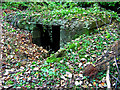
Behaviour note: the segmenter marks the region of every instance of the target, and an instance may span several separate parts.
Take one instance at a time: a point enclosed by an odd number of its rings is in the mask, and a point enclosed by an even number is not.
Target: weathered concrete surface
[[[96,22],[96,21],[86,21],[88,22],[84,21],[79,21],[75,20],[77,21],[71,21],[69,22],[73,24],[69,26],[68,25],[64,26],[66,25],[61,26],[60,33],[60,46],[62,47],[64,44],[65,43],[69,41],[70,41],[76,37],[74,36],[78,36],[82,34],[89,34],[92,30],[93,32],[96,27],[97,29]],[[105,19],[101,21],[102,20],[97,21],[98,26],[99,27],[105,24],[110,22],[108,18],[107,20],[105,17]],[[84,24],[86,23],[89,25]]]
[[[41,34],[41,33],[38,27],[34,27],[32,31],[32,39],[33,43],[36,43],[37,45],[41,45],[41,40],[40,42]]]
[[[89,34],[95,27],[96,29],[98,24],[98,27],[100,27],[100,26],[110,22],[109,19],[109,18],[106,14],[106,17],[102,18],[100,18],[100,19],[96,21],[96,19],[88,20],[77,19],[65,20],[53,20],[48,24],[49,26],[56,25],[54,26],[59,25],[60,27],[60,47],[63,47],[65,43],[66,43],[70,41],[75,38],[75,37],[80,35],[83,34]],[[43,24],[42,22],[45,20],[38,17],[39,16],[35,17],[34,16],[28,17],[27,17],[24,13],[22,18],[19,14],[17,16],[15,13],[16,18],[13,16],[15,15],[13,15],[6,17],[6,20],[11,22],[13,24],[17,26],[18,28],[23,29],[32,30],[32,37],[37,39],[38,36],[38,38],[40,37],[40,33],[38,29],[36,28],[36,24]],[[13,18],[13,20],[10,19]],[[96,24],[97,21],[97,25]],[[32,19],[29,19],[30,18]]]

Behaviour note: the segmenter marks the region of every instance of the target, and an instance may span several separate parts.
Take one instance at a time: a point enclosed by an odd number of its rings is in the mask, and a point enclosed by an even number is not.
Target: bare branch
[[[110,79],[109,72],[110,66],[108,66],[107,69],[106,80],[107,84],[107,88],[110,89],[111,88]]]

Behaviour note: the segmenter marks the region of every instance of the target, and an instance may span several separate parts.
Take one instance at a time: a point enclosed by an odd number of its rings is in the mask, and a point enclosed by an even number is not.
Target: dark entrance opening
[[[52,26],[52,39],[53,41],[52,46],[52,50],[56,52],[56,51],[60,49],[60,26],[55,25],[57,26]]]
[[[40,32],[40,36],[39,39],[35,40],[36,41],[40,43],[32,42],[38,45],[39,46],[41,46],[45,49],[49,51],[50,50],[51,51],[55,51],[55,52],[60,49],[60,26],[56,26],[58,25],[54,26],[53,24],[52,29],[50,29],[50,26],[46,25],[47,26],[43,26],[42,24],[36,24],[37,30],[38,28]]]

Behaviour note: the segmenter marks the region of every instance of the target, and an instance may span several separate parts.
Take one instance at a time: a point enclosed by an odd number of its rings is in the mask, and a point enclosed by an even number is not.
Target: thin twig
[[[107,69],[106,80],[107,84],[107,88],[110,89],[111,88],[110,79],[109,72],[110,66],[108,66]]]
[[[102,59],[100,59],[102,62],[96,63],[96,66],[94,67],[97,67],[101,65],[114,59],[114,57],[109,57],[111,58],[107,60],[103,60],[103,62]],[[120,57],[120,54],[119,55]]]
[[[117,64],[117,60],[116,59],[114,55],[114,57],[115,61],[118,72],[120,75],[120,71],[119,68]]]
[[[110,75],[120,83],[120,79],[119,81],[117,78],[110,74]]]
[[[115,56],[114,57],[114,58],[116,65],[118,72],[118,80],[119,78],[120,73],[117,63]],[[117,80],[115,84],[115,90],[117,87]]]

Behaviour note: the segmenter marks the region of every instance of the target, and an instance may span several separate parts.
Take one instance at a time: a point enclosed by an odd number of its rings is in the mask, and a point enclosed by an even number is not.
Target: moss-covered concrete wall
[[[70,20],[64,20],[58,19],[60,20],[55,20],[55,19],[50,22],[51,23],[47,23],[45,24],[51,27],[52,26],[60,26],[60,45],[61,49],[64,45],[64,44],[70,41],[75,38],[75,37],[80,35],[83,34],[87,34],[91,32],[91,29],[92,31],[95,27],[96,29],[98,25],[99,28],[100,26],[110,22],[109,18],[110,19],[107,15],[105,16],[103,17],[105,18],[100,18],[100,16],[98,20],[95,19],[95,17],[90,17],[93,18],[89,20],[89,18],[83,19],[85,18],[81,19],[73,18]],[[39,18],[39,15],[30,16],[30,17],[25,14],[20,15],[18,14],[11,14],[7,16],[6,15],[5,20],[11,22],[11,25],[12,23],[14,27],[15,26],[21,29],[27,30],[31,30],[32,32],[32,38],[38,40],[36,39],[41,37],[40,34],[41,34],[40,31],[36,25],[37,24],[46,25],[43,23],[42,23],[44,19]],[[39,43],[41,42],[39,41],[38,41]],[[96,24],[97,21],[97,26]],[[56,37],[58,36],[57,34]],[[52,33],[51,31],[50,33]]]

